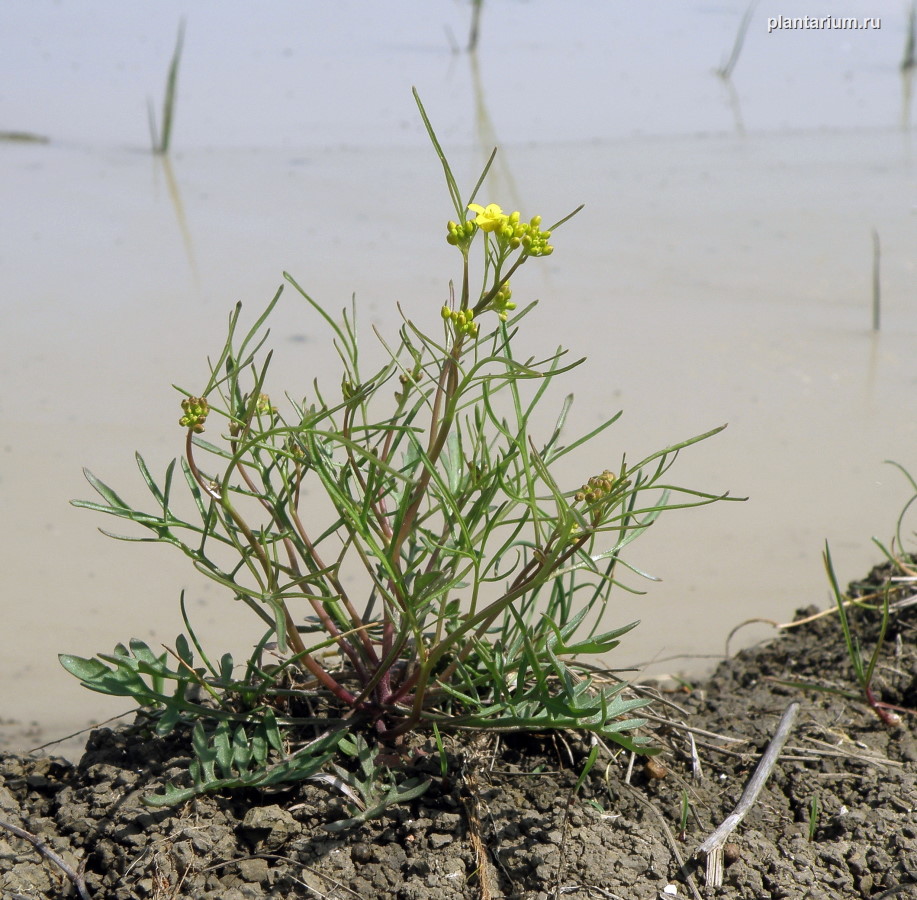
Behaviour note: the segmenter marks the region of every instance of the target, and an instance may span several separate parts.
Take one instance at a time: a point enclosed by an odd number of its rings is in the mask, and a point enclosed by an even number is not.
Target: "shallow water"
[[[543,299],[524,337],[535,354],[560,344],[590,359],[557,390],[576,393],[571,432],[625,409],[605,441],[572,461],[569,482],[728,421],[727,432],[683,455],[673,474],[686,485],[750,498],[662,519],[631,553],[631,561],[663,578],[643,598],[619,594],[613,621],[643,620],[614,656],[620,666],[656,659],[655,669],[696,671],[703,661],[668,657],[721,653],[730,628],[749,617],[786,620],[797,606],[828,601],[819,554],[828,539],[842,579],[858,576],[878,557],[869,536],[890,537],[908,485],[883,459],[916,468],[917,194],[908,83],[899,72],[905,17],[854,2],[846,15],[883,15],[881,31],[766,31],[767,16],[812,13],[760,2],[730,82],[711,73],[731,50],[745,4],[613,4],[485,3],[478,55],[451,52],[466,35],[470,9],[462,4],[277,3],[254,19],[246,4],[159,3],[154,17],[111,3],[33,3],[0,7],[0,34],[16,35],[0,58],[5,75],[3,128],[48,136],[50,143],[0,143],[5,176],[0,253],[3,432],[0,483],[5,630],[0,638],[0,741],[27,747],[123,710],[125,704],[87,693],[58,667],[54,654],[105,651],[131,636],[170,643],[181,627],[177,597],[186,588],[199,630],[212,649],[244,651],[252,639],[250,613],[227,600],[166,548],[112,543],[94,530],[114,524],[66,503],[92,494],[79,473],[84,464],[133,500],[144,494],[131,454],[139,448],[156,471],[181,450],[176,383],[192,389],[206,378],[205,354],[218,351],[227,315],[238,299],[253,318],[289,270],[313,296],[338,309],[356,293],[368,349],[373,325],[392,335],[396,300],[419,323],[434,327],[457,262],[441,235],[451,211],[438,162],[426,143],[409,90],[416,83],[462,184],[470,189],[491,145],[501,149],[485,198],[554,221],[583,201],[587,208],[555,235],[556,254],[514,281],[516,299]],[[298,394],[334,363],[324,333],[291,293],[274,320],[275,384]],[[146,96],[159,97],[180,16],[188,18],[173,148],[169,164],[146,153]],[[882,331],[870,332],[874,229],[881,240]]]

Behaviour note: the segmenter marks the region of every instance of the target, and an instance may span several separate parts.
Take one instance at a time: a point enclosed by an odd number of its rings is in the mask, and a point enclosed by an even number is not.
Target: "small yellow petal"
[[[482,207],[478,204],[469,204],[468,209],[477,214],[475,222],[483,231],[488,232],[496,231],[504,226],[509,218],[502,210],[500,206],[496,204],[489,204],[485,207]]]

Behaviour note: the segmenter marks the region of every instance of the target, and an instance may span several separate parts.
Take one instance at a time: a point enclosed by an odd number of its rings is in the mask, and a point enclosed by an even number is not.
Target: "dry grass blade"
[[[917,55],[914,50],[917,49],[917,3],[911,2],[908,12],[908,22],[905,49],[900,67],[903,72],[907,73],[917,65]]]
[[[801,753],[804,758],[821,757],[835,757],[858,761],[865,764],[889,768],[902,768],[904,763],[869,751],[866,747],[857,752],[850,750],[843,750],[831,743],[809,736],[805,736],[805,740],[817,746],[811,748],[799,747],[787,748],[788,752]]]
[[[757,0],[753,0],[749,5],[746,10],[741,21],[731,53],[726,63],[716,70],[716,73],[725,80],[729,79],[734,68],[738,61]]]

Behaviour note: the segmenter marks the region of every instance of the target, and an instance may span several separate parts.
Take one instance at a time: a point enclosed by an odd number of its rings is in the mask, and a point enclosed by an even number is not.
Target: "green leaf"
[[[263,728],[266,741],[269,746],[279,753],[283,753],[283,743],[276,718],[272,710],[268,709],[264,712],[263,723]]]
[[[126,510],[130,508],[120,497],[115,491],[95,476],[87,467],[83,469],[84,476],[90,484],[106,501],[109,507],[117,509]],[[73,503],[83,503],[81,501]]]
[[[235,769],[241,773],[247,772],[255,755],[250,742],[247,737],[244,727],[241,725],[234,730],[232,738],[232,764]]]
[[[224,721],[219,723],[214,731],[213,744],[216,762],[222,776],[228,778],[233,775],[234,767],[233,737],[230,733],[230,727],[228,722]],[[242,732],[242,740],[245,736],[243,728],[240,724],[238,730]]]
[[[91,682],[106,674],[110,673],[110,669],[98,660],[94,658],[90,659],[67,654],[59,654],[58,659],[63,668],[79,679],[84,682]]]
[[[156,720],[155,729],[158,736],[165,736],[171,733],[180,722],[184,721],[184,717],[181,710],[178,705],[169,705]]]
[[[88,660],[78,657],[63,654],[58,657],[63,667],[79,678],[84,686],[94,691],[114,696],[132,696],[139,705],[148,705],[156,700],[144,681],[128,666],[121,665],[113,669],[95,660]]]
[[[424,108],[416,88],[411,88],[427,132],[443,167],[447,185],[456,213],[458,222],[465,221],[466,211],[453,173]]]
[[[223,684],[232,684],[234,668],[234,662],[232,654],[228,652],[220,658],[220,679]]]
[[[184,634],[180,634],[176,637],[175,644],[176,653],[179,657],[189,668],[193,668],[194,656],[187,639]]]

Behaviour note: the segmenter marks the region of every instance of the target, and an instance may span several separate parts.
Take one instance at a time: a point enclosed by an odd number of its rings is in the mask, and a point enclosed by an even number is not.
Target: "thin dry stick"
[[[710,738],[736,744],[743,744],[748,742],[748,738],[735,737],[705,730],[685,725],[683,722],[677,722],[654,714],[644,709],[639,712],[641,717],[668,727],[674,730],[692,734],[697,736]]]
[[[98,728],[116,720],[136,713],[136,709],[133,708],[121,713],[90,725],[87,727],[78,731],[50,741],[36,747],[31,748],[27,751],[27,755],[33,755],[47,748],[64,742]]]
[[[770,742],[734,810],[723,822],[698,848],[696,852],[707,856],[706,879],[708,886],[720,887],[722,883],[723,865],[723,846],[729,836],[738,826],[755,803],[774,767],[781,751],[790,733],[800,706],[799,701],[793,701],[787,707]]]
[[[652,812],[661,825],[669,847],[680,867],[680,873],[686,882],[696,900],[701,900],[700,895],[684,859],[679,850],[673,834],[660,810],[647,798],[642,795],[639,791],[628,784],[627,787],[633,797]]]
[[[16,836],[29,842],[44,856],[51,862],[59,867],[76,888],[82,900],[90,900],[82,873],[76,871],[36,836],[1,819],[0,826]]]

